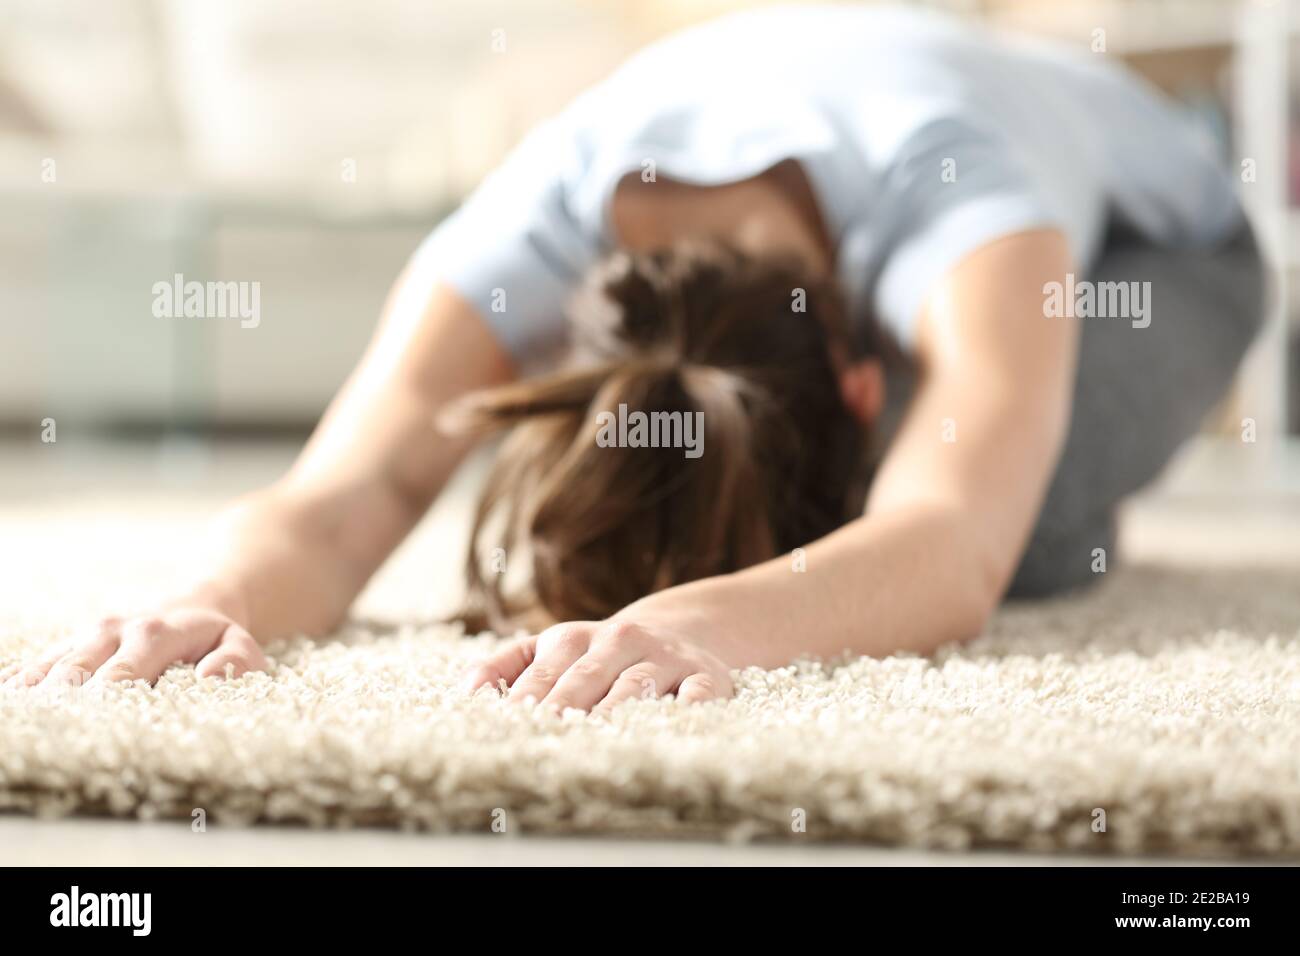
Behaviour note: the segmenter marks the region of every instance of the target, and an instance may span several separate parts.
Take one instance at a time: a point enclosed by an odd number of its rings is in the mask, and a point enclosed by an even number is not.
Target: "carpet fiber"
[[[53,816],[74,813],[206,819],[208,826],[269,820],[328,826],[374,824],[441,830],[699,835],[796,840],[848,839],[947,848],[990,846],[1124,853],[1294,855],[1300,853],[1300,598],[1294,569],[1143,566],[1113,571],[1086,596],[1005,609],[984,639],[925,659],[907,657],[744,673],[734,701],[687,707],[668,701],[634,701],[602,720],[571,712],[559,717],[508,705],[486,690],[469,699],[451,689],[462,665],[491,646],[491,638],[461,639],[402,597],[427,596],[431,566],[451,567],[460,557],[428,530],[386,572],[362,609],[401,623],[356,622],[331,642],[288,642],[272,649],[274,670],[228,682],[196,680],[191,669],[173,668],[155,688],[126,685],[99,697],[0,694],[0,808]],[[202,514],[152,501],[134,513],[118,504],[3,521],[9,559],[0,600],[0,667],[93,613],[119,609],[131,589],[165,580]]]

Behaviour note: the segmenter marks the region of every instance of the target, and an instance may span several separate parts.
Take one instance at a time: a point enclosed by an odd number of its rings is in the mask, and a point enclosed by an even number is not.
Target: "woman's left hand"
[[[556,625],[538,634],[513,640],[472,669],[462,683],[467,691],[504,680],[510,688],[509,699],[518,702],[532,700],[559,711],[569,708],[603,711],[625,700],[653,698],[675,693],[677,699],[688,703],[733,696],[734,690],[728,665],[715,654],[661,622],[615,617],[602,622],[569,622]]]

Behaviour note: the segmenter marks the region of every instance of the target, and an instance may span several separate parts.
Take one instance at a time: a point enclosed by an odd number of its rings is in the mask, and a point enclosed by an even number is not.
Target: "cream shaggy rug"
[[[274,671],[229,682],[198,682],[190,669],[175,668],[155,687],[125,686],[101,698],[0,694],[0,808],[27,813],[206,818],[208,826],[259,821],[334,826],[373,824],[437,830],[703,835],[794,840],[846,839],[943,848],[986,846],[1120,853],[1293,855],[1300,852],[1300,592],[1294,566],[1215,569],[1151,565],[1111,571],[1100,588],[1082,597],[1008,608],[982,640],[923,659],[903,657],[743,673],[733,701],[688,707],[669,701],[633,701],[606,719],[525,711],[482,691],[471,700],[452,689],[462,665],[493,643],[429,623],[438,578],[460,563],[460,549],[436,522],[422,530],[369,591],[358,621],[328,643],[292,642],[273,648]],[[5,557],[0,589],[0,666],[168,579],[204,511],[190,502],[94,502],[0,515]]]

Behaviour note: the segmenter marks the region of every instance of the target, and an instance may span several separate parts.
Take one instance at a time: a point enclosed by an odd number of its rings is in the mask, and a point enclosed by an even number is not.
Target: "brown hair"
[[[698,578],[736,570],[808,543],[841,525],[849,516],[849,493],[865,435],[840,398],[838,365],[849,358],[850,340],[842,298],[833,282],[813,276],[795,260],[758,259],[722,244],[691,242],[649,254],[617,253],[595,268],[571,308],[572,344],[561,372],[471,394],[450,410],[460,430],[490,431],[509,427],[476,509],[467,568],[467,626],[539,625],[552,620],[601,619],[653,591]],[[646,412],[703,413],[702,455],[688,458],[679,447],[603,447],[596,441],[605,413],[617,414],[620,405]],[[493,553],[531,559],[531,579],[521,592],[506,594],[504,567],[484,568]]]

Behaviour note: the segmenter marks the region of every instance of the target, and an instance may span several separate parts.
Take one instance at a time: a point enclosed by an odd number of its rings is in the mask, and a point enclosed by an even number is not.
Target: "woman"
[[[288,475],[225,514],[221,555],[202,584],[148,615],[104,621],[95,634],[23,667],[9,684],[155,678],[173,661],[196,662],[201,676],[264,668],[259,640],[335,629],[357,592],[423,514],[479,431],[511,427],[480,505],[470,569],[472,610],[493,622],[559,622],[504,646],[467,676],[466,687],[508,685],[511,699],[587,709],[661,693],[689,702],[730,695],[732,668],[780,666],[802,655],[917,653],[977,634],[1005,594],[1042,595],[1085,583],[1112,546],[1116,502],[1151,479],[1227,387],[1261,316],[1261,266],[1228,177],[1167,104],[1113,65],[1040,45],[1007,42],[942,17],[873,9],[770,9],[715,21],[652,46],[535,132],[421,248],[395,286],[373,344]],[[524,590],[503,590],[502,556],[530,571]],[[517,381],[521,367],[547,364],[567,344],[563,368]],[[654,440],[628,425],[630,413],[658,416]],[[864,500],[859,462],[880,450]],[[561,315],[576,289],[571,341]]]

